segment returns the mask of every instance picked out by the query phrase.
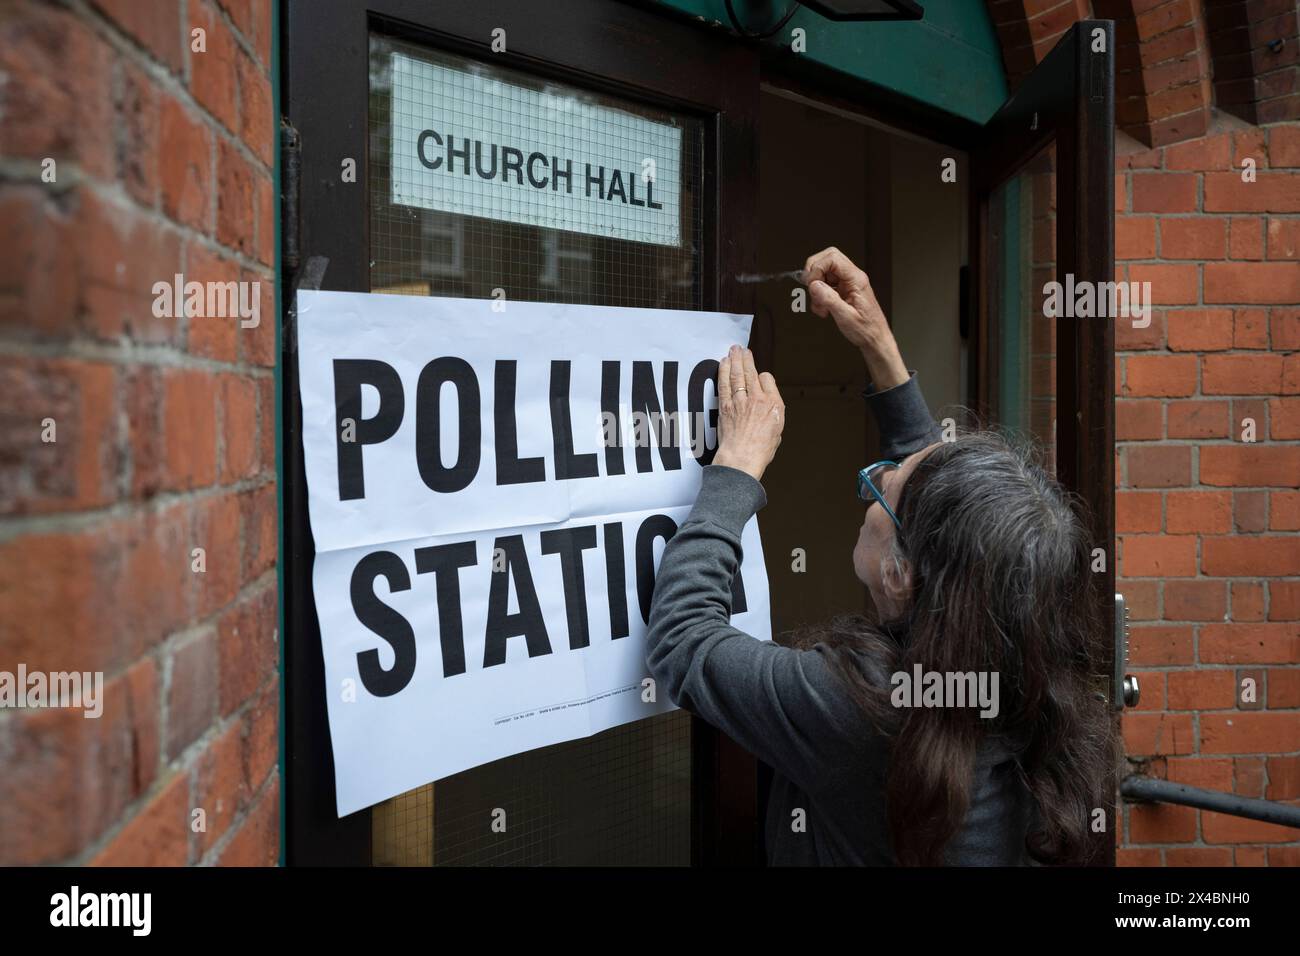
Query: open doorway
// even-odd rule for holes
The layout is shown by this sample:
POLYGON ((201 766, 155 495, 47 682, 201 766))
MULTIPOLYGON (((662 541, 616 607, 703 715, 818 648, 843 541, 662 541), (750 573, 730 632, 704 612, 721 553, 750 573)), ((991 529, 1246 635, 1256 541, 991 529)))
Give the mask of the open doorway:
MULTIPOLYGON (((933 415, 953 405, 971 404, 961 315, 963 306, 962 269, 968 261, 966 155, 765 84, 760 103, 758 270, 765 273, 797 269, 811 253, 833 244, 865 269, 893 327, 908 368, 916 369, 933 415), (940 175, 946 158, 956 160, 956 182, 945 182, 940 175)), ((868 379, 860 356, 843 341, 831 320, 793 310, 794 281, 763 282, 757 290, 752 340, 761 367, 773 370, 788 408, 783 446, 764 479, 769 501, 760 518, 771 593, 774 634, 843 613, 864 613, 870 606, 866 591, 854 574, 850 557, 864 513, 855 491, 856 470, 878 459, 879 442, 861 396, 868 379)))

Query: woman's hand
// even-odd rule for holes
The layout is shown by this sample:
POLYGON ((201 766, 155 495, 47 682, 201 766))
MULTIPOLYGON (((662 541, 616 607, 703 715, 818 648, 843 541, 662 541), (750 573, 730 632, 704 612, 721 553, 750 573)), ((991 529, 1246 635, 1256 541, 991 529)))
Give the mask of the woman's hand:
POLYGON ((830 314, 844 338, 862 352, 875 388, 882 390, 904 382, 910 377, 904 364, 885 316, 874 294, 867 275, 835 247, 830 247, 809 257, 805 263, 803 279, 808 288, 812 311, 821 318, 830 314))
POLYGON ((743 470, 760 482, 779 445, 784 423, 784 405, 772 375, 766 372, 758 375, 751 351, 734 345, 719 364, 718 392, 720 409, 719 424, 719 446, 712 463, 743 470))

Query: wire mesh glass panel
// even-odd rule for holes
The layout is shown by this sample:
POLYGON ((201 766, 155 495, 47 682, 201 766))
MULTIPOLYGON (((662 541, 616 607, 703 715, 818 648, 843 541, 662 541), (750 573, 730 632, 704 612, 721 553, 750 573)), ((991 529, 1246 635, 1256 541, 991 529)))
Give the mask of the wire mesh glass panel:
MULTIPOLYGON (((516 71, 377 35, 371 37, 368 170, 371 291, 383 293, 682 309, 702 308, 704 121, 582 90, 516 71), (454 195, 419 187, 420 167, 458 177, 454 195), (619 166, 594 166, 583 155, 627 157, 619 166)), ((597 864, 684 865, 690 863, 691 739, 690 716, 676 712, 480 766, 374 807, 372 861, 377 865, 562 865, 597 864)), ((411 728, 412 733, 437 733, 435 728, 411 728)))

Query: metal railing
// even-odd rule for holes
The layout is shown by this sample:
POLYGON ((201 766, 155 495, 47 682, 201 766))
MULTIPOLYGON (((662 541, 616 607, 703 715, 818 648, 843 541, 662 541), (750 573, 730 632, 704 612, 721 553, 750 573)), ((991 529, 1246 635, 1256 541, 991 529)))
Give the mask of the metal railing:
POLYGON ((1272 801, 1246 797, 1204 789, 1138 775, 1129 775, 1122 780, 1120 789, 1123 797, 1133 801, 1170 803, 1198 808, 1290 827, 1300 828, 1300 808, 1272 801))

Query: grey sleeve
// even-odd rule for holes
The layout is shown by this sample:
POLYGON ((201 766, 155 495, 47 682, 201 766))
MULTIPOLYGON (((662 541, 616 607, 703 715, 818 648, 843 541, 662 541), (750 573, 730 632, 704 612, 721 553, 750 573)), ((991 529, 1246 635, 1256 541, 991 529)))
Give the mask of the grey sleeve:
POLYGON ((861 717, 823 649, 797 650, 754 638, 731 626, 731 584, 741 560, 740 532, 753 514, 767 502, 761 484, 744 472, 723 466, 707 466, 694 509, 665 548, 658 571, 647 633, 649 671, 673 702, 706 720, 806 791, 815 792, 826 780, 825 768, 843 761, 861 717))
POLYGON ((897 461, 940 440, 941 434, 929 411, 921 392, 916 373, 912 371, 911 376, 907 381, 883 391, 877 391, 870 384, 863 394, 880 430, 882 450, 881 454, 886 459, 897 461))

